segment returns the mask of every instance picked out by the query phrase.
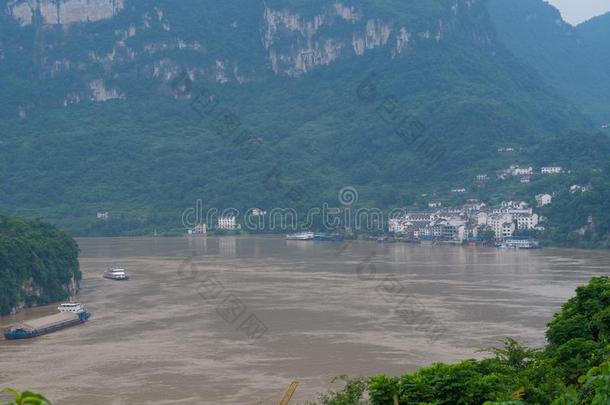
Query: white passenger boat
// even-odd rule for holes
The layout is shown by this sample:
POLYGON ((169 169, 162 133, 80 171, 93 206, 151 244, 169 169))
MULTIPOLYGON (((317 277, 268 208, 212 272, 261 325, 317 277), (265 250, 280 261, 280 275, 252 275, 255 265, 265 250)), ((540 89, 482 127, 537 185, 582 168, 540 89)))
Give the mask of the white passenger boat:
POLYGON ((126 280, 129 278, 125 270, 121 268, 112 268, 107 270, 103 273, 103 277, 107 278, 108 279, 121 281, 126 280))

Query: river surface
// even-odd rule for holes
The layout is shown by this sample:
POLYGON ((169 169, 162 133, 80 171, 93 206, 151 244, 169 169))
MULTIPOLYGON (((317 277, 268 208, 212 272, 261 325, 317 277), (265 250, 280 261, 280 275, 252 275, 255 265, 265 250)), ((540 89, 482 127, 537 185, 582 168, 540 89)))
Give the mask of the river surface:
MULTIPOLYGON (((291 404, 302 404, 336 385, 330 381, 339 374, 363 376, 379 373, 398 375, 435 361, 449 362, 482 356, 481 349, 499 345, 508 335, 534 346, 543 346, 545 325, 579 284, 586 283, 591 276, 610 274, 610 252, 548 249, 525 251, 362 242, 336 243, 287 241, 272 237, 202 238, 115 238, 79 239, 83 277, 79 298, 93 314, 89 323, 27 341, 0 341, 0 385, 43 392, 56 404, 76 405, 169 404, 277 404, 293 377, 301 382, 291 404), (132 278, 125 283, 102 279, 102 271, 109 266, 123 266, 132 278)), ((16 316, 0 318, 0 327, 56 312, 55 306, 24 310, 16 316)))

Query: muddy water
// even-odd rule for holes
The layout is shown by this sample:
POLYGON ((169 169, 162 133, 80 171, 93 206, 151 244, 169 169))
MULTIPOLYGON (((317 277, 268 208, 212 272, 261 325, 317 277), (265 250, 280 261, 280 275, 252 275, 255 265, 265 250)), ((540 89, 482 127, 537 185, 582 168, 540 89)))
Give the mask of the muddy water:
MULTIPOLYGON (((292 403, 303 403, 331 387, 330 379, 338 374, 363 375, 378 373, 400 374, 434 361, 450 361, 482 355, 477 350, 497 344, 508 335, 536 346, 543 345, 545 324, 576 287, 595 275, 610 273, 610 253, 563 250, 511 251, 356 242, 348 244, 296 242, 264 237, 202 239, 79 239, 83 277, 80 299, 94 315, 89 323, 28 341, 12 342, 0 340, 0 385, 45 392, 56 404, 269 404, 278 403, 286 386, 295 376, 301 383, 292 403), (102 270, 113 265, 126 267, 132 279, 127 282, 115 282, 101 278, 102 270)), ((23 311, 17 316, 0 318, 0 326, 56 312, 53 306, 23 311)))

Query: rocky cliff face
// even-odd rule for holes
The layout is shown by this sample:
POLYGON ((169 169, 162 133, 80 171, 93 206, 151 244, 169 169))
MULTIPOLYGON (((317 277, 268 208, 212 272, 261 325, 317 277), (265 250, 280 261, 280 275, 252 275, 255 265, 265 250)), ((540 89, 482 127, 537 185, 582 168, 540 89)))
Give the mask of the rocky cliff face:
POLYGON ((289 186, 280 191, 261 183, 281 165, 285 184, 303 186, 302 207, 312 207, 336 199, 331 190, 350 185, 368 190, 359 204, 384 208, 419 199, 419 194, 465 186, 464 180, 515 163, 498 160, 497 148, 509 145, 527 146, 575 126, 587 127, 580 115, 544 87, 540 78, 499 44, 483 0, 125 0, 121 3, 98 0, 87 1, 104 11, 94 15, 89 8, 78 13, 75 0, 48 3, 9 0, 0 10, 0 169, 0 210, 51 219, 82 235, 115 235, 175 227, 175 214, 203 196, 210 207, 290 207, 289 186), (188 102, 204 88, 213 94, 212 114, 194 114, 188 102), (96 221, 95 212, 110 207, 118 213, 109 221, 96 221), (59 5, 54 17, 47 9, 49 4, 59 5), (176 87, 177 77, 190 77, 176 87), (362 87, 371 90, 363 97, 362 87))
MULTIPOLYGON (((59 79, 74 75, 87 76, 87 80, 72 88, 58 102, 66 106, 86 100, 101 101, 129 98, 129 93, 121 87, 120 81, 147 78, 167 83, 185 71, 191 79, 221 83, 245 83, 262 79, 269 74, 298 78, 316 69, 348 58, 361 57, 373 50, 381 50, 391 58, 406 57, 417 44, 438 43, 450 34, 457 21, 477 3, 473 0, 457 0, 453 6, 441 15, 433 15, 422 18, 424 29, 410 27, 398 18, 377 13, 374 8, 359 2, 329 2, 325 5, 312 6, 310 12, 305 14, 277 1, 272 6, 258 0, 249 3, 248 14, 234 16, 224 15, 225 20, 214 21, 202 30, 196 19, 188 20, 184 14, 172 11, 176 4, 161 0, 143 6, 132 0, 10 0, 5 11, 25 32, 34 30, 34 59, 39 65, 39 76, 44 79, 59 79), (232 47, 238 47, 247 38, 254 38, 246 57, 234 53, 232 47), (211 49, 221 36, 227 45, 223 50, 211 49), (75 51, 75 44, 87 47, 75 51)), ((205 20, 207 7, 222 7, 194 2, 182 7, 205 20)), ((0 42, 0 55, 5 55, 0 42)))
MULTIPOLYGON (((353 55, 363 55, 367 50, 387 46, 393 30, 391 22, 373 18, 365 20, 362 13, 353 6, 347 6, 341 3, 336 3, 323 12, 310 18, 305 18, 298 14, 294 14, 286 10, 276 10, 266 7, 264 13, 264 27, 263 44, 271 64, 274 73, 296 77, 308 72, 318 66, 328 65, 341 57, 353 55), (343 30, 332 29, 342 25, 345 26, 343 30), (332 33, 323 34, 324 29, 332 33), (284 47, 278 44, 285 42, 284 47)), ((396 53, 400 53, 406 49, 406 44, 402 39, 407 34, 406 27, 401 27, 398 32, 405 32, 401 39, 396 39, 394 46, 396 53)))
POLYGON ((65 299, 77 293, 81 276, 78 260, 78 246, 74 240, 62 230, 39 221, 28 221, 15 218, 0 216, 0 275, 0 316, 16 312, 22 308, 47 304, 65 299))
POLYGON ((93 22, 111 18, 117 14, 124 6, 124 0, 14 0, 8 3, 8 12, 23 26, 30 25, 38 13, 41 16, 44 24, 55 24, 66 25, 79 22, 93 22))
MULTIPOLYGON (((34 281, 33 278, 29 278, 22 286, 20 296, 23 298, 10 309, 10 314, 13 315, 17 313, 22 309, 28 307, 35 307, 39 305, 39 302, 47 303, 44 299, 45 292, 43 288, 34 281)), ((67 297, 72 297, 76 296, 79 290, 79 283, 73 276, 65 287, 64 285, 67 297)))

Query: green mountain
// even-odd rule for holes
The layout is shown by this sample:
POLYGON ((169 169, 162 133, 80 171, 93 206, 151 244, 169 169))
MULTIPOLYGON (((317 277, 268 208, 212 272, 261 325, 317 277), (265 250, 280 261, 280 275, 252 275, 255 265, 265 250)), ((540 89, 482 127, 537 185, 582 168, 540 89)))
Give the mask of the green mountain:
POLYGON ((610 13, 592 19, 575 27, 563 21, 559 11, 551 5, 540 0, 489 0, 489 14, 497 30, 499 39, 517 56, 536 69, 544 80, 577 105, 584 112, 592 117, 598 126, 610 123, 610 47, 607 42, 610 35, 610 13))
POLYGON ((14 218, 0 216, 0 315, 5 315, 24 306, 42 305, 68 298, 76 293, 81 275, 78 262, 78 247, 75 241, 63 231, 53 226, 37 221, 27 221, 14 218))
MULTIPOLYGON (((465 185, 478 173, 495 171, 514 163, 555 163, 538 152, 556 137, 593 130, 594 124, 553 87, 544 83, 541 75, 511 53, 496 32, 485 1, 462 0, 354 1, 244 0, 220 3, 207 0, 88 0, 10 0, 0 10, 0 85, 4 92, 0 106, 0 212, 27 217, 41 217, 78 234, 131 234, 181 228, 181 213, 201 199, 205 208, 295 207, 300 209, 323 204, 338 205, 337 190, 350 185, 359 191, 358 204, 386 208, 411 204, 423 193, 465 185), (519 147, 520 155, 507 158, 496 150, 507 145, 519 147), (98 211, 109 211, 111 220, 101 221, 95 218, 98 211)), ((582 158, 568 146, 559 153, 561 161, 582 158)), ((593 140, 584 149, 596 150, 593 140)))

